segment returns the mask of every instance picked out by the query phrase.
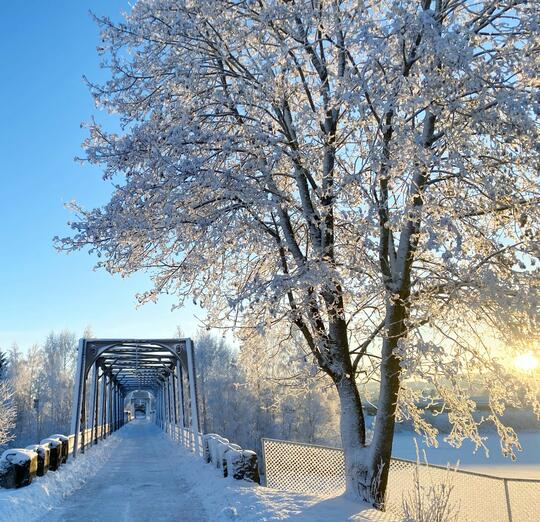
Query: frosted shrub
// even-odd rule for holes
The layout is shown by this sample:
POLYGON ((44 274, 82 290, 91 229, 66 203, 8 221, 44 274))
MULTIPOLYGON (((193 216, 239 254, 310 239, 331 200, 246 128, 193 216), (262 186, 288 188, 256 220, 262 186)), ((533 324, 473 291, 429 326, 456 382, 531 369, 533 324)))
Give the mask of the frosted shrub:
MULTIPOLYGON (((455 470, 448 469, 442 482, 434 482, 429 476, 429 480, 423 484, 420 478, 420 473, 421 463, 417 461, 413 477, 413 489, 408 496, 403 495, 402 505, 404 516, 404 520, 408 522, 457 522, 459 519, 459 503, 452 499, 452 495, 454 487, 453 482, 453 474, 455 470)), ((423 470, 429 470, 426 466, 423 470)))

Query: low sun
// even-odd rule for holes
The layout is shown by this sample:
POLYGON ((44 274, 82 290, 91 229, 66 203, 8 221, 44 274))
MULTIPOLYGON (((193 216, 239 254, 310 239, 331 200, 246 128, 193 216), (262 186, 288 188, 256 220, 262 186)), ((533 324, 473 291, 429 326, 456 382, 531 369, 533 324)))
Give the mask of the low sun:
POLYGON ((519 370, 528 372, 532 371, 536 369, 540 363, 537 357, 534 356, 531 352, 527 352, 516 357, 514 361, 515 367, 519 370))

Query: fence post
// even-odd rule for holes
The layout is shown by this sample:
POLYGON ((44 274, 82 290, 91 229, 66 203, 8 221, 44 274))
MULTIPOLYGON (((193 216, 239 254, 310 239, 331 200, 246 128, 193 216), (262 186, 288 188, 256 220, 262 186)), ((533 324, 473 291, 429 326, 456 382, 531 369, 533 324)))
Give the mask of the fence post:
POLYGON ((507 479, 503 479, 504 485, 506 502, 507 510, 508 522, 513 522, 511 506, 510 498, 509 494, 508 481, 507 479))

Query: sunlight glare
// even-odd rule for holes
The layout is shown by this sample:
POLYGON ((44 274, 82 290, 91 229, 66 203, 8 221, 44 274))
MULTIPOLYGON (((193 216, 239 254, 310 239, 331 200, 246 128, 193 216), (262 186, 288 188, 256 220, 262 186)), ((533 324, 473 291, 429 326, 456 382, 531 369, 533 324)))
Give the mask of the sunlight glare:
POLYGON ((539 360, 530 352, 528 352, 515 357, 514 364, 517 369, 521 371, 531 372, 537 368, 539 364, 539 360))

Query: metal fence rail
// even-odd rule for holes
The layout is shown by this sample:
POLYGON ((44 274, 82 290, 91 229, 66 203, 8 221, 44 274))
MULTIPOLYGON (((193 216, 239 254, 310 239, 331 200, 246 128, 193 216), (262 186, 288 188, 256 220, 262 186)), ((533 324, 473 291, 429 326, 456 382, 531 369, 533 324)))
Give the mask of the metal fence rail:
POLYGON ((195 434, 194 430, 188 428, 184 428, 172 423, 166 422, 164 426, 164 431, 173 441, 178 443, 190 451, 202 457, 203 455, 203 451, 202 434, 200 433, 195 434))
MULTIPOLYGON (((80 432, 77 449, 83 451, 97 441, 91 439, 92 438, 94 428, 88 428, 80 432)), ((104 437, 113 433, 112 425, 108 424, 101 424, 97 426, 97 433, 98 435, 97 440, 102 440, 104 437)), ((76 438, 74 434, 71 434, 67 436, 68 438, 68 443, 69 453, 72 457, 75 443, 75 438, 76 438)))
MULTIPOLYGON (((418 468, 418 475, 421 486, 427 486, 441 484, 449 478, 453 487, 452 502, 459 508, 459 521, 470 522, 488 521, 493 522, 531 522, 540 519, 540 480, 502 478, 465 471, 450 472, 445 467, 420 464, 418 468)), ((339 495, 345 491, 344 457, 342 449, 263 438, 262 444, 267 486, 272 488, 298 492, 334 495, 339 495)), ((386 502, 388 511, 397 516, 403 516, 403 499, 412 494, 414 486, 414 474, 417 467, 416 462, 399 459, 391 459, 388 489, 389 495, 386 502)))

